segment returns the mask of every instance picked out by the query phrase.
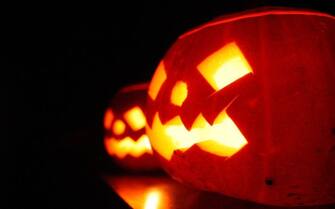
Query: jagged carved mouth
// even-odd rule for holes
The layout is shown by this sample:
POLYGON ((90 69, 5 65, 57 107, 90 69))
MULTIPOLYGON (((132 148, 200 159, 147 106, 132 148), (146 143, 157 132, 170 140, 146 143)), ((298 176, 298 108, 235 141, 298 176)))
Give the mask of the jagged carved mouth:
MULTIPOLYGON (((226 111, 230 104, 232 104, 238 96, 236 96, 217 116, 212 125, 205 119, 201 113, 197 117, 193 123, 190 130, 185 127, 179 115, 164 123, 163 125, 157 111, 154 116, 152 126, 146 126, 147 134, 151 140, 151 144, 156 151, 167 160, 170 160, 175 150, 185 151, 196 145, 201 149, 212 154, 225 157, 230 157, 237 152, 248 143, 246 139, 235 123, 230 117, 226 111)), ((235 42, 231 42, 211 54, 197 65, 197 70, 201 75, 216 92, 220 91, 246 75, 253 74, 253 70, 241 50, 235 42)), ((151 83, 149 87, 148 94, 153 102, 155 101, 162 85, 168 79, 163 60, 159 65, 154 75, 151 83)), ((188 87, 189 83, 183 80, 178 80, 172 89, 170 99, 171 104, 181 108, 188 95, 188 87)))
POLYGON ((170 160, 175 150, 179 150, 184 152, 194 145, 196 145, 204 151, 220 156, 229 157, 233 155, 246 145, 248 142, 237 126, 227 113, 226 108, 219 113, 214 121, 213 125, 210 125, 200 112, 198 116, 195 120, 190 130, 187 130, 179 116, 174 117, 166 123, 162 124, 158 113, 155 114, 151 128, 148 126, 146 127, 148 136, 155 140, 151 140, 151 144, 156 151, 167 160, 170 160))
POLYGON ((107 151, 110 155, 114 155, 120 159, 122 159, 128 155, 130 155, 134 157, 139 157, 146 153, 152 154, 152 151, 149 140, 147 135, 143 134, 137 141, 134 140, 130 137, 129 136, 122 139, 117 139, 112 137, 104 139, 107 151))

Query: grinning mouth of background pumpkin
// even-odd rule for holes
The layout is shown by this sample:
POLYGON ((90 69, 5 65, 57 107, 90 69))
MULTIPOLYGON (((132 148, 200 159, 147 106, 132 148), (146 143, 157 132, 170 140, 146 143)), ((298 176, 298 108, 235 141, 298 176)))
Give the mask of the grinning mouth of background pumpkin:
POLYGON ((141 156, 146 153, 152 154, 152 151, 149 140, 147 135, 143 134, 137 141, 133 140, 132 138, 128 136, 122 139, 117 139, 113 137, 107 138, 105 138, 105 146, 107 150, 107 151, 110 155, 114 155, 118 157, 120 159, 122 159, 128 155, 130 155, 137 158, 141 156))
POLYGON ((218 156, 229 157, 233 155, 246 145, 248 142, 237 126, 227 113, 226 108, 219 113, 214 121, 213 125, 210 125, 200 112, 189 130, 185 127, 180 117, 181 116, 176 116, 164 124, 162 124, 157 111, 153 119, 152 128, 146 126, 147 133, 151 141, 152 147, 162 156, 167 160, 170 160, 175 150, 186 151, 194 145, 196 145, 204 151, 218 156))

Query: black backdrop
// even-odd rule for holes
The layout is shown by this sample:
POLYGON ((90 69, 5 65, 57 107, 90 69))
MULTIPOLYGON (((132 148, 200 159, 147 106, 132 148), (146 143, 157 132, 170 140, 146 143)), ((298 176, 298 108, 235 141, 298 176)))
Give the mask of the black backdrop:
POLYGON ((126 208, 112 191, 107 188, 98 176, 101 164, 106 157, 102 145, 102 117, 108 101, 119 88, 130 83, 149 81, 160 59, 176 38, 185 31, 217 16, 260 6, 286 6, 315 9, 335 14, 335 4, 330 1, 301 1, 273 2, 256 0, 246 1, 235 0, 217 3, 191 3, 183 5, 170 3, 126 3, 122 5, 111 5, 94 11, 88 10, 82 11, 78 8, 70 14, 56 11, 49 14, 48 8, 38 13, 29 10, 19 17, 14 13, 1 21, 2 41, 6 46, 1 48, 5 53, 1 56, 2 72, 9 72, 10 79, 4 79, 6 92, 5 103, 6 129, 11 149, 4 148, 6 166, 3 170, 10 177, 5 179, 7 206, 2 208, 26 208, 30 207, 57 208, 126 208))

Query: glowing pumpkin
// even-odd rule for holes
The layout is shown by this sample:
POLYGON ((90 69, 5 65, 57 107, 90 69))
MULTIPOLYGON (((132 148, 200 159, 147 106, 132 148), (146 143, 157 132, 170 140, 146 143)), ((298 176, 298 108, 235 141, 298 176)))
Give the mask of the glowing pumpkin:
POLYGON ((113 98, 104 116, 104 123, 105 133, 104 142, 107 153, 115 159, 118 164, 124 167, 132 169, 152 169, 158 167, 152 155, 152 151, 148 137, 145 133, 146 118, 144 109, 146 100, 147 84, 139 84, 126 87, 120 90, 113 98))
POLYGON ((335 202, 335 29, 335 18, 329 15, 311 11, 303 11, 288 9, 265 9, 247 12, 217 19, 192 30, 180 37, 170 49, 160 63, 153 76, 148 91, 148 119, 147 132, 154 150, 164 167, 175 179, 206 190, 218 192, 231 196, 271 205, 311 205, 335 202))

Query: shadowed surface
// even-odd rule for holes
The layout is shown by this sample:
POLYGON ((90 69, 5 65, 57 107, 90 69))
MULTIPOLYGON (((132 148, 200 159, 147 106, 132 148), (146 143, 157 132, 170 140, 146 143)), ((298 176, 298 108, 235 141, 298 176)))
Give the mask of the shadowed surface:
MULTIPOLYGON (((261 205, 246 201, 244 201, 214 193, 200 191, 181 184, 173 180, 166 176, 160 175, 162 176, 128 175, 104 175, 103 178, 108 185, 130 206, 135 209, 190 209, 188 208, 196 209, 200 208, 223 209, 281 209, 285 207, 268 206, 261 205)), ((333 209, 335 205, 328 205, 326 206, 300 207, 290 207, 288 208, 320 209, 333 209)))

